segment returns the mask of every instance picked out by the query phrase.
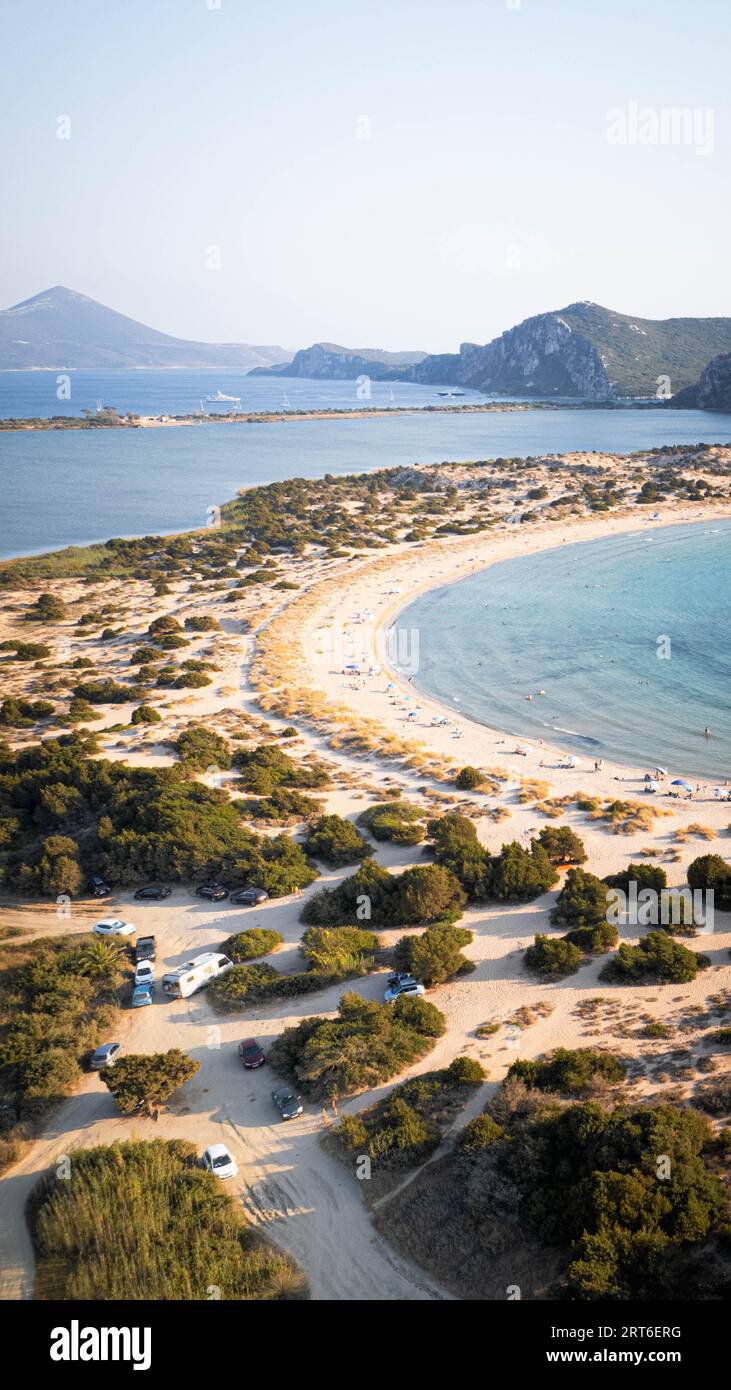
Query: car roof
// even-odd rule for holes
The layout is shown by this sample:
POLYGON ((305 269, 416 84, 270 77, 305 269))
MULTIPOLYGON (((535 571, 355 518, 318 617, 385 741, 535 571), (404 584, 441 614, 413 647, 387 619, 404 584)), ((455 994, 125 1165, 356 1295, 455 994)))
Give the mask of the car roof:
POLYGON ((219 1143, 219 1144, 208 1145, 206 1151, 211 1158, 221 1157, 223 1156, 230 1157, 229 1152, 225 1145, 219 1143))
POLYGON ((122 1045, 116 1042, 112 1042, 100 1045, 95 1050, 95 1055, 97 1054, 101 1055, 109 1052, 122 1045))
POLYGON ((258 1041, 253 1038, 248 1038, 241 1041, 240 1046, 243 1047, 259 1047, 258 1041))

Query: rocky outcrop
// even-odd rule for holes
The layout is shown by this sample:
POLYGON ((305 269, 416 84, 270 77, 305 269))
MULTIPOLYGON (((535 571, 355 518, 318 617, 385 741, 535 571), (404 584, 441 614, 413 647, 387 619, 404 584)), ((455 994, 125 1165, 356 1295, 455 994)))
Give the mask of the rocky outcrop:
POLYGON ((673 407, 696 408, 712 411, 731 412, 731 353, 719 354, 709 362, 701 374, 699 381, 694 385, 680 392, 671 399, 673 407))
POLYGON ((553 396, 580 397, 593 400, 609 400, 615 391, 597 349, 560 314, 551 313, 534 317, 509 330, 483 347, 471 343, 463 344, 457 358, 429 358, 413 371, 412 380, 433 382, 447 379, 460 385, 489 393, 547 397, 553 396))
POLYGON ((290 362, 272 369, 265 367, 256 369, 252 374, 273 375, 314 379, 354 380, 365 375, 374 380, 386 379, 390 380, 408 379, 409 370, 424 360, 428 354, 416 351, 393 352, 377 349, 350 349, 333 343, 316 343, 306 349, 299 350, 290 362))

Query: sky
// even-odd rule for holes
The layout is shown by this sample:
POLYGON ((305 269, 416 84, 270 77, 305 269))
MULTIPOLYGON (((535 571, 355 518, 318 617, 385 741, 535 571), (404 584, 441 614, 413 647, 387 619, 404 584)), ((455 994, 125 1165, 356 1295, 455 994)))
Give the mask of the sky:
POLYGON ((731 197, 729 149, 731 9, 726 0, 278 0, 23 0, 0 8, 3 213, 0 219, 0 307, 61 283, 177 337, 300 347, 321 339, 358 347, 455 351, 461 341, 484 342, 526 317, 585 298, 639 316, 731 314, 731 289, 727 269, 731 197))

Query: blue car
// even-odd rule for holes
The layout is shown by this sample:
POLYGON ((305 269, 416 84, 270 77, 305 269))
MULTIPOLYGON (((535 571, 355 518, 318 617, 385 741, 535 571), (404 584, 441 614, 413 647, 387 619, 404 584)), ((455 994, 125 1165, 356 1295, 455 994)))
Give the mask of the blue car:
POLYGON ((140 1007, 152 1004, 155 991, 154 985, 150 983, 136 986, 133 991, 131 1005, 133 1008, 140 1007))

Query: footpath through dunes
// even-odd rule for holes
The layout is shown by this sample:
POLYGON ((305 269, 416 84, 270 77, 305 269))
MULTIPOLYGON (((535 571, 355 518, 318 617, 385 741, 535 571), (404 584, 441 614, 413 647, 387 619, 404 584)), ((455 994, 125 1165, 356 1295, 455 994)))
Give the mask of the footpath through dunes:
MULTIPOLYGON (((627 512, 604 521, 538 527, 528 535, 514 530, 430 543, 415 551, 397 545, 375 562, 331 563, 328 578, 303 572, 304 591, 270 606, 254 639, 226 633, 226 657, 213 687, 166 715, 165 731, 182 716, 215 721, 217 710, 271 711, 297 726, 301 740, 296 755, 319 754, 333 763, 333 790, 327 793, 326 809, 351 818, 398 787, 407 799, 447 797, 442 807, 471 808, 480 839, 492 849, 551 823, 539 809, 538 792, 522 800, 527 782, 550 784, 541 796, 574 794, 561 816, 584 840, 592 873, 616 872, 648 847, 658 852, 672 881, 681 883, 688 862, 706 848, 692 837, 676 842, 676 833, 702 817, 723 835, 729 816, 719 804, 667 803, 673 814, 625 837, 578 811, 574 793, 587 783, 598 798, 636 797, 641 788, 639 770, 605 766, 600 773, 558 767, 559 756, 532 743, 523 757, 498 734, 450 714, 451 727, 431 725, 438 707, 414 696, 405 679, 379 671, 371 677, 345 677, 331 643, 351 624, 379 666, 378 628, 418 591, 535 546, 646 526, 646 513, 627 512), (454 769, 466 764, 504 769, 496 792, 456 793, 454 769), (244 672, 233 673, 233 645, 244 672), (364 725, 369 738, 349 740, 364 725)), ((265 1049, 284 1027, 310 1015, 335 1013, 343 985, 301 999, 243 1009, 234 1016, 215 1014, 204 995, 123 1013, 121 1038, 129 1051, 152 1053, 177 1046, 201 1063, 200 1070, 155 1122, 120 1118, 98 1076, 89 1076, 50 1119, 41 1138, 0 1182, 2 1296, 31 1296, 32 1256, 21 1207, 38 1176, 66 1153, 130 1136, 190 1139, 200 1151, 210 1142, 226 1142, 240 1165, 233 1189, 269 1236, 299 1262, 316 1298, 347 1300, 418 1300, 450 1296, 394 1254, 374 1228, 359 1185, 319 1142, 327 1124, 318 1108, 308 1104, 302 1118, 284 1125, 272 1110, 270 1068, 244 1074, 235 1047, 240 1038, 255 1034, 265 1049)), ((470 906, 462 921, 475 935, 465 952, 476 966, 472 974, 430 990, 429 996, 446 1017, 447 1030, 431 1052, 400 1077, 338 1106, 341 1115, 364 1109, 405 1079, 446 1065, 461 1054, 484 1062, 490 1078, 469 1103, 469 1113, 484 1103, 515 1057, 532 1058, 557 1046, 590 1046, 591 1027, 579 1011, 600 992, 630 1017, 646 1012, 657 1018, 701 1008, 710 993, 729 987, 730 921, 718 913, 712 940, 700 936, 695 946, 711 955, 712 966, 687 985, 636 989, 598 984, 599 959, 559 984, 540 984, 525 972, 521 953, 548 924, 554 892, 524 906, 470 906), (485 1023, 496 1026, 494 1037, 477 1036, 485 1023)), ((158 961, 166 966, 220 945, 227 935, 249 926, 273 927, 284 939, 272 961, 277 968, 296 968, 302 903, 352 870, 328 871, 298 899, 272 899, 253 913, 206 905, 181 886, 164 903, 132 904, 131 892, 119 893, 107 906, 158 937, 158 961)), ((599 1040, 639 1062, 635 1095, 657 1094, 656 1079, 635 1032, 620 1039, 607 1027, 599 1040)), ((46 910, 25 906, 12 919, 37 934, 69 930, 46 910)), ((378 863, 394 871, 421 861, 421 846, 401 850, 385 843, 377 848, 378 863)), ((382 998, 383 971, 352 982, 363 998, 382 998)), ((137 763, 168 761, 173 753, 140 743, 134 755, 137 763)), ((91 904, 70 927, 86 930, 95 911, 91 904)), ((126 757, 122 737, 111 756, 126 757)), ((385 933, 389 944, 404 932, 385 933)))

